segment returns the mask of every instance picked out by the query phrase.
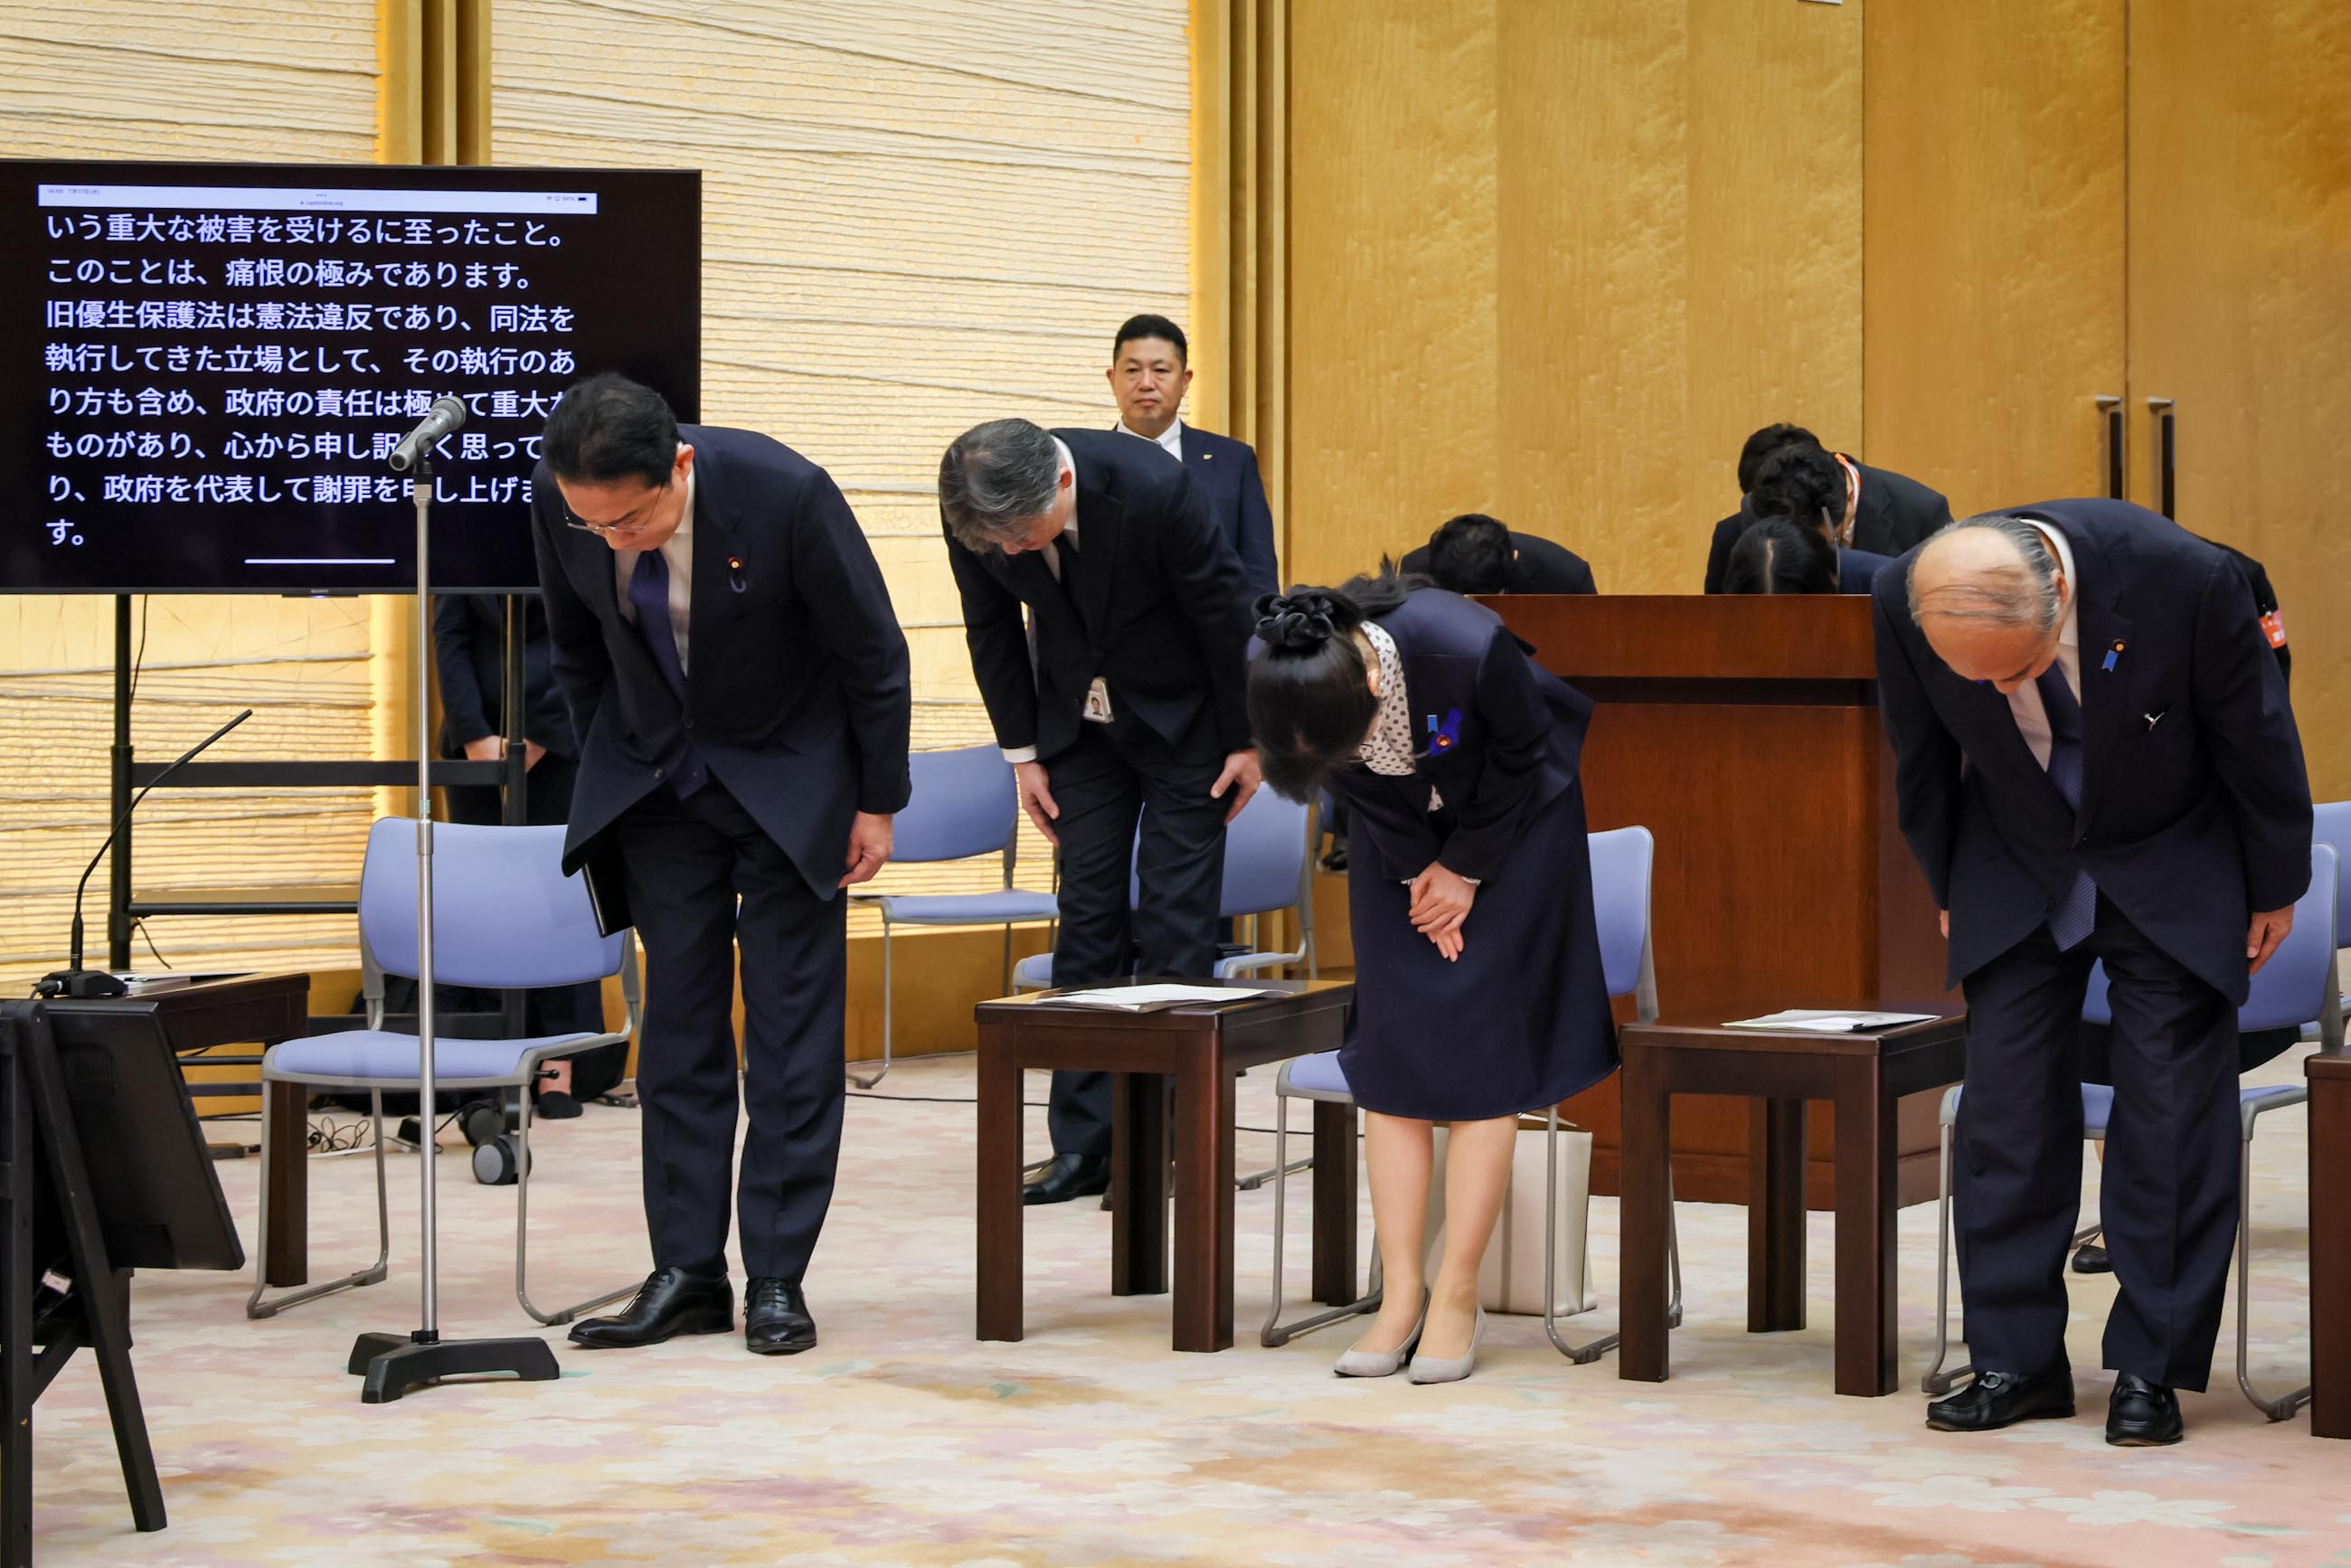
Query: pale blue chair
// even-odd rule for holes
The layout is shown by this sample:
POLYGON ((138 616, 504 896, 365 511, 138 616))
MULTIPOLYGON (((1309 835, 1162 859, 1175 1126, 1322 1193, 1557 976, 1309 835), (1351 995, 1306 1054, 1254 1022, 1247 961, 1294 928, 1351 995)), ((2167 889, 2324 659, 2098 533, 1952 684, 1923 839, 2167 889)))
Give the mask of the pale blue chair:
MULTIPOLYGON (((2339 863, 2351 859, 2351 801, 2320 802, 2314 806, 2314 841, 2335 848, 2339 863)), ((2335 920, 2338 940, 2351 939, 2351 875, 2339 875, 2335 920)))
MULTIPOLYGON (((2311 886, 2294 906, 2294 927, 2252 983, 2251 992, 2238 1017, 2241 1032, 2298 1026, 2315 1021, 2322 1044, 2339 1051, 2345 1038, 2336 956, 2340 882, 2335 849, 2322 841, 2313 843, 2311 886)), ((2249 1366, 2251 1239, 2251 1154, 2259 1117, 2269 1112, 2307 1102, 2306 1084, 2296 1082, 2237 1088, 2241 1129, 2239 1220, 2235 1261, 2236 1367, 2238 1385, 2250 1401, 2273 1422, 2287 1419, 2310 1398, 2309 1386, 2273 1399, 2257 1391, 2249 1366)), ((1964 1085, 1955 1085, 1945 1093, 1940 1107, 1940 1176, 1936 1359, 1922 1380, 1922 1391, 1939 1396, 1973 1370, 1970 1364, 1943 1371, 1951 1343, 1949 1302, 1954 1130, 1964 1085)), ((2104 1141, 2114 1103, 2111 1086, 2085 1083, 2081 1086, 2085 1138, 2104 1141)), ((2111 1023, 2107 982, 2102 965, 2094 965, 2083 1012, 2086 1022, 2111 1023)), ((2098 1231, 2095 1224, 2076 1233, 2075 1244, 2098 1231)))
MULTIPOLYGON (((1604 976, 1611 997, 1633 996, 1639 1021, 1654 1021, 1658 1011, 1650 923, 1654 838, 1645 827, 1629 827, 1589 835, 1592 883, 1604 976)), ((1276 1157, 1272 1298, 1259 1343, 1270 1348, 1340 1319, 1375 1311, 1382 1301, 1375 1239, 1371 1291, 1360 1300, 1281 1324, 1286 1197, 1288 1103, 1293 1099, 1353 1105, 1353 1100, 1334 1051, 1295 1059, 1284 1064, 1276 1083, 1276 1157)), ((1547 1140, 1544 1327, 1554 1347, 1578 1364, 1592 1363, 1618 1344, 1621 1330, 1578 1346, 1561 1335, 1556 1291, 1558 1109, 1547 1106, 1547 1140)), ((1682 1318, 1682 1283, 1677 1239, 1669 1199, 1668 1260, 1672 1276, 1668 1322, 1677 1327, 1682 1318)))
MULTIPOLYGON (((535 1307, 527 1286, 527 1226, 532 1098, 528 1092, 545 1062, 632 1039, 642 1019, 642 1004, 632 932, 601 936, 582 876, 561 872, 564 827, 434 824, 435 983, 505 990, 575 985, 619 976, 628 1015, 624 1031, 496 1040, 434 1039, 436 1091, 517 1091, 515 1293, 525 1311, 541 1324, 559 1324, 632 1292, 635 1282, 549 1314, 535 1307)), ((327 1089, 363 1090, 370 1095, 374 1138, 380 1247, 374 1264, 343 1278, 264 1299, 270 1230, 271 1161, 306 1156, 306 1150, 275 1148, 264 1117, 262 1198, 256 1284, 246 1307, 249 1318, 264 1318, 330 1293, 381 1281, 387 1276, 390 1249, 381 1098, 384 1092, 421 1090, 419 1037, 382 1030, 385 976, 418 977, 418 889, 414 820, 391 817, 374 822, 368 840, 358 904, 367 1028, 287 1040, 270 1048, 263 1060, 262 1080, 327 1089)), ((430 1128, 434 1107, 420 1105, 420 1121, 430 1128)), ((436 1157, 429 1132, 420 1157, 436 1157)))
POLYGON ((1059 910, 1053 894, 1015 888, 1019 810, 1014 769, 995 746, 983 746, 911 755, 912 792, 907 805, 894 819, 892 865, 941 862, 996 854, 1001 857, 1002 886, 981 893, 952 894, 852 892, 852 898, 880 911, 883 940, 883 1052, 880 1067, 869 1078, 850 1074, 860 1089, 872 1089, 892 1068, 893 1045, 893 927, 898 925, 941 927, 998 925, 1004 927, 1005 988, 1011 988, 1011 931, 1015 925, 1054 921, 1059 910))

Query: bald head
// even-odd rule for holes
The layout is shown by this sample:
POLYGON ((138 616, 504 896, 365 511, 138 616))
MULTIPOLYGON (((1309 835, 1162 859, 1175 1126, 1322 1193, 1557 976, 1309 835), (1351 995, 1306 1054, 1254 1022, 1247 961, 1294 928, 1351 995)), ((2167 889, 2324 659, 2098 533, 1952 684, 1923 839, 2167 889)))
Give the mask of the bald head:
POLYGON ((1990 683, 2005 693, 2039 675, 2054 660, 2065 605, 2072 592, 2047 538, 2033 522, 2005 515, 1986 515, 1957 523, 1930 538, 1912 563, 1907 583, 1909 612, 1938 656, 1962 678, 1990 683))

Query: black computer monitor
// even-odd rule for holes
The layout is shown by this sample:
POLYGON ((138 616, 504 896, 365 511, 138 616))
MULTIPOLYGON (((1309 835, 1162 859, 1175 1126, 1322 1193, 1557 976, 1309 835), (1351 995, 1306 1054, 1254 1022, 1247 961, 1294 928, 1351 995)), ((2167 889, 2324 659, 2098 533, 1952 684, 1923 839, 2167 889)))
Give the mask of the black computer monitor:
MULTIPOLYGON (((117 1268, 238 1270, 246 1260, 181 1070, 154 1008, 112 1002, 87 1008, 52 1002, 45 1007, 110 1262, 117 1268)), ((62 1230, 37 1238, 37 1257, 47 1262, 62 1250, 62 1230)), ((42 1206, 41 1230, 61 1223, 54 1203, 42 1206)))

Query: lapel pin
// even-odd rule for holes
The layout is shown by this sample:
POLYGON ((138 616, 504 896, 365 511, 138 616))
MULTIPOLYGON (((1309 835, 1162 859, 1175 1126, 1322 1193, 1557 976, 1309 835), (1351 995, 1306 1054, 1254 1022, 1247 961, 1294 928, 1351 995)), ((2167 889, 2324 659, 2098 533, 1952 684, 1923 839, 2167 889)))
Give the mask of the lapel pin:
POLYGON ((734 592, 742 593, 747 590, 747 582, 744 573, 744 563, 740 557, 729 556, 726 560, 730 588, 734 592))
POLYGON ((2113 672, 2116 667, 2118 657, 2126 649, 2126 643, 2122 640, 2116 640, 2111 645, 2101 665, 2102 672, 2113 672))

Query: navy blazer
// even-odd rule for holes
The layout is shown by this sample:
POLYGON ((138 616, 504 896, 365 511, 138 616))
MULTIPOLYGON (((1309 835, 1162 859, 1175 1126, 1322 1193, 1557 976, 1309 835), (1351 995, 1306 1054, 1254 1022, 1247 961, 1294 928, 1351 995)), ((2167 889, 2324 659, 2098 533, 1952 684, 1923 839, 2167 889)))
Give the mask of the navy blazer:
POLYGON ((1503 873, 1528 820, 1577 782, 1581 747, 1592 713, 1592 702, 1533 662, 1527 648, 1489 608, 1445 591, 1424 587, 1376 621, 1395 642, 1403 664, 1416 752, 1416 771, 1406 776, 1380 775, 1359 764, 1334 770, 1331 788, 1349 810, 1351 853, 1359 872, 1406 881, 1439 860, 1455 873, 1484 883, 1503 873), (1444 810, 1429 810, 1431 789, 1437 791, 1444 810))
POLYGON ((1880 571, 1892 564, 1891 558, 1867 550, 1839 548, 1837 551, 1838 582, 1836 591, 1840 594, 1865 594, 1870 592, 1880 571))
POLYGON ((2080 809, 2069 809, 2018 730, 2007 698, 1991 685, 1959 679, 1934 653, 1907 610, 1910 553, 1879 576, 1874 592, 1881 714, 1896 756, 1900 824, 1950 925, 1949 976, 1956 984, 2043 925, 2079 870, 2087 870, 2107 898, 2161 949, 2237 1003, 2249 992, 2244 945, 2251 913, 2290 906, 2309 885, 2312 810, 2304 758, 2283 677, 2252 614, 2245 581, 2225 554, 2149 510, 2118 501, 2082 498, 2015 508, 2062 531, 2075 559, 2085 776, 2080 809))
MULTIPOLYGON (((471 740, 505 734, 504 698, 505 600, 496 594, 436 594, 433 620, 434 645, 443 712, 442 747, 444 756, 459 757, 471 740)), ((536 595, 523 598, 524 676, 524 737, 555 757, 575 758, 579 747, 567 705, 554 682, 543 605, 536 595)))
POLYGON ((587 861, 616 818, 662 783, 659 763, 687 733, 710 772, 794 862, 812 891, 828 901, 837 893, 853 813, 894 813, 908 801, 911 696, 908 650, 871 548, 841 494, 824 470, 765 434, 684 424, 679 438, 695 449, 692 598, 685 701, 674 696, 632 623, 622 618, 613 550, 598 535, 567 526, 555 484, 543 460, 534 474, 531 517, 555 674, 580 737, 580 768, 564 854, 567 872, 587 861))
MULTIPOLYGON (((1598 590, 1591 568, 1582 556, 1550 539, 1514 530, 1507 530, 1514 554, 1504 592, 1518 594, 1594 594, 1598 590)), ((1426 543, 1407 552, 1398 563, 1399 572, 1428 576, 1433 547, 1426 543)))
POLYGON ((1249 444, 1185 424, 1180 433, 1182 461, 1215 524, 1238 559, 1251 598, 1280 591, 1270 512, 1254 450, 1249 444))
POLYGON ((1237 559, 1209 517, 1187 463, 1179 465, 1155 444, 1118 431, 1059 429, 1075 464, 1080 561, 1071 595, 1034 551, 970 550, 947 533, 946 550, 959 594, 975 675, 999 747, 1034 747, 1044 760, 1078 741, 1085 695, 1097 674, 1103 678, 1118 721, 1137 720, 1189 760, 1228 755, 1249 744, 1243 685, 1253 603, 1237 559), (1022 621, 1024 604, 1034 627, 1034 646, 1022 621))

